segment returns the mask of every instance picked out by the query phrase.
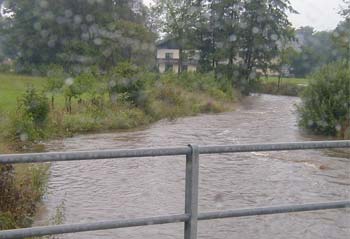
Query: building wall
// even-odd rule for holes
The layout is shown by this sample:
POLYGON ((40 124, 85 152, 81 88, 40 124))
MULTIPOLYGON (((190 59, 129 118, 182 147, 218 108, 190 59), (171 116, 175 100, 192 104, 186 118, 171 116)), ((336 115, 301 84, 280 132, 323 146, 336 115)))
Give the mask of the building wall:
MULTIPOLYGON (((179 55, 179 50, 177 49, 157 49, 157 59, 166 59, 166 55, 167 53, 171 53, 173 54, 173 58, 171 58, 177 60, 180 58, 179 55)), ((164 73, 166 70, 166 63, 162 63, 164 62, 158 64, 158 68, 160 73, 164 73)), ((188 65, 187 70, 189 72, 194 72, 197 70, 197 66, 195 65, 188 65)), ((173 65, 172 69, 174 73, 178 73, 178 64, 175 63, 171 64, 173 65)))
POLYGON ((179 59, 179 50, 177 49, 157 49, 157 59, 165 59, 166 57, 166 53, 173 53, 173 59, 179 59))
MULTIPOLYGON (((159 62, 158 67, 160 73, 164 73, 166 70, 166 64, 164 63, 160 63, 159 62)), ((174 73, 178 73, 178 64, 173 64, 173 68, 172 69, 174 73)))
POLYGON ((190 72, 196 72, 197 70, 197 66, 193 65, 188 65, 187 71, 190 72))
POLYGON ((164 63, 160 63, 159 65, 158 63, 158 68, 160 73, 164 73, 165 71, 165 64, 164 63))

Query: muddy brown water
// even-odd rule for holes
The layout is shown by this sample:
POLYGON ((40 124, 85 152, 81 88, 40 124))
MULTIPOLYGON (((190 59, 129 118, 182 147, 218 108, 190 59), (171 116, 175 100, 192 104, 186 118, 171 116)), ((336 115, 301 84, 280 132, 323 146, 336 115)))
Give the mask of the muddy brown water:
MULTIPOLYGON (((64 217, 57 220, 66 223, 79 223, 154 216, 183 213, 184 208, 185 156, 152 158, 105 160, 95 161, 56 163, 52 164, 47 194, 37 224, 47 224, 57 213, 57 207, 64 209, 64 217)), ((249 153, 221 155, 200 156, 200 173, 199 208, 200 212, 295 203, 306 203, 350 199, 350 161, 347 152, 324 150, 308 150, 308 151, 249 153)), ((247 98, 236 111, 215 115, 203 115, 156 123, 146 129, 130 132, 84 135, 62 140, 50 141, 46 146, 47 151, 69 151, 177 146, 183 146, 188 144, 211 145, 305 141, 314 139, 302 135, 298 128, 295 108, 298 98, 266 95, 256 95, 247 98)), ((199 222, 198 238, 215 238, 219 239, 244 238, 308 238, 313 239, 350 238, 350 210, 330 210, 324 211, 218 220, 199 222)), ((159 238, 183 238, 183 223, 174 224, 63 235, 59 238, 75 239, 159 238)))

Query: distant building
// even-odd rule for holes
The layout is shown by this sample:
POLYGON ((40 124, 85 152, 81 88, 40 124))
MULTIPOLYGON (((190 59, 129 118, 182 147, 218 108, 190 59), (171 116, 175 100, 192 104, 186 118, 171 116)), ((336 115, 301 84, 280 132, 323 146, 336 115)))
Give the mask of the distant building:
MULTIPOLYGON (((173 71, 174 73, 178 73, 179 69, 180 59, 180 55, 179 46, 176 41, 172 39, 167 39, 169 40, 164 40, 160 42, 156 45, 157 49, 157 64, 159 72, 162 73, 169 71, 173 71)), ((182 72, 183 71, 193 72, 197 71, 198 64, 199 60, 199 50, 183 50, 182 72)))

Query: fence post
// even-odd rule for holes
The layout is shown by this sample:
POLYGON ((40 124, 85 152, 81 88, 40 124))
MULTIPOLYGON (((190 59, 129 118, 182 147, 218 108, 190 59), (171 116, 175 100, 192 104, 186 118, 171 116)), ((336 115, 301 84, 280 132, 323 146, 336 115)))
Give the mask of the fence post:
POLYGON ((186 155, 186 177, 185 200, 185 213, 191 216, 190 217, 189 221, 185 222, 184 233, 184 239, 197 239, 197 235, 198 213, 198 188, 199 180, 198 182, 199 176, 199 151, 198 146, 194 145, 188 145, 191 149, 190 153, 186 155))

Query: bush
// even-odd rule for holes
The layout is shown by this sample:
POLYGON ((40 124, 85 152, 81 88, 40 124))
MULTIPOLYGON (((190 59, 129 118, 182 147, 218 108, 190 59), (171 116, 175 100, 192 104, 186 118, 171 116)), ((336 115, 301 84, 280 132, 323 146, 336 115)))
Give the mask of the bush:
POLYGON ((107 78, 109 87, 109 94, 112 96, 117 94, 119 95, 127 93, 129 97, 128 98, 129 101, 138 106, 142 106, 144 101, 143 96, 143 92, 145 88, 145 83, 142 79, 139 68, 129 63, 120 63, 113 69, 108 73, 107 78))
POLYGON ((345 137, 349 137, 350 117, 350 86, 350 69, 340 63, 335 63, 324 67, 313 75, 310 83, 302 95, 302 104, 298 108, 300 116, 300 125, 304 128, 310 130, 314 133, 318 134, 345 137))
POLYGON ((24 165, 13 167, 8 165, 6 166, 0 166, 0 230, 13 229, 17 227, 27 227, 32 224, 37 202, 39 202, 46 191, 46 184, 48 176, 48 165, 24 165))
POLYGON ((37 93, 34 87, 29 87, 26 91, 22 97, 19 101, 18 108, 17 112, 11 117, 11 125, 10 134, 15 137, 15 140, 26 141, 33 141, 44 137, 45 128, 47 124, 47 122, 49 111, 49 105, 48 101, 46 97, 37 93))
POLYGON ((43 127, 48 117, 49 109, 49 104, 47 98, 43 95, 38 94, 34 87, 29 87, 26 91, 22 98, 19 102, 19 110, 23 112, 25 117, 32 118, 33 121, 35 125, 39 127, 43 127))

